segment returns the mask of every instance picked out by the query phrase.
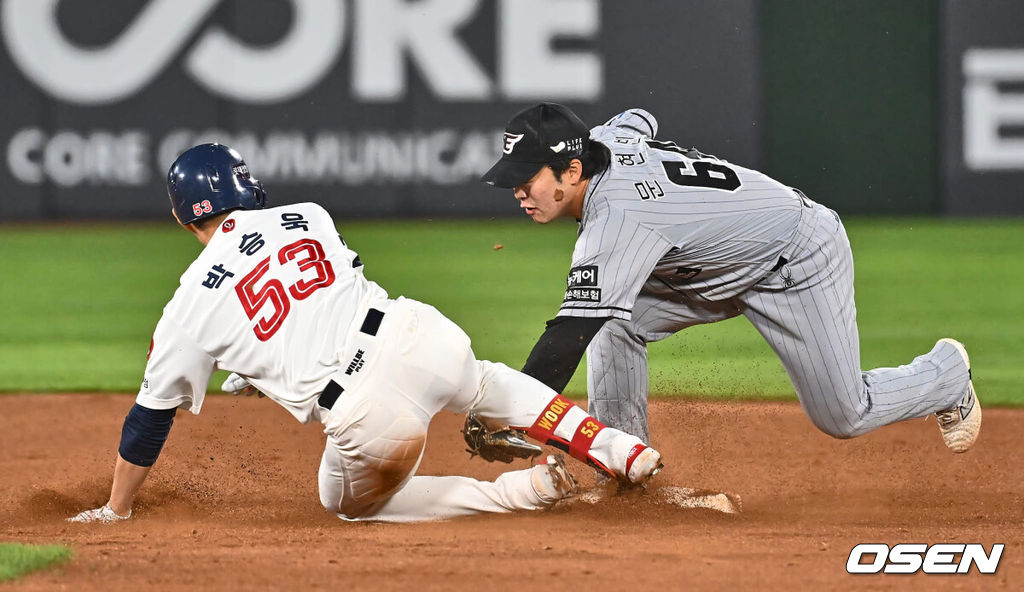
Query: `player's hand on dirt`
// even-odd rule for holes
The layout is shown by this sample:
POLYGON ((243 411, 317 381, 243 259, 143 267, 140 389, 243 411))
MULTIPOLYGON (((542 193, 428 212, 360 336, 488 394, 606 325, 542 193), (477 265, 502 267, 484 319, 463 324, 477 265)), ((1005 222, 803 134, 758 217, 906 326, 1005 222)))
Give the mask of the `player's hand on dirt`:
POLYGON ((71 518, 66 519, 68 522, 77 523, 109 523, 121 521, 129 519, 132 515, 130 509, 127 515, 120 515, 116 513, 110 508, 109 504, 104 504, 102 507, 84 511, 71 518))
POLYGON ((261 399, 266 396, 254 386, 245 378, 235 373, 231 373, 221 386, 222 391, 231 393, 237 396, 252 396, 254 395, 261 399))

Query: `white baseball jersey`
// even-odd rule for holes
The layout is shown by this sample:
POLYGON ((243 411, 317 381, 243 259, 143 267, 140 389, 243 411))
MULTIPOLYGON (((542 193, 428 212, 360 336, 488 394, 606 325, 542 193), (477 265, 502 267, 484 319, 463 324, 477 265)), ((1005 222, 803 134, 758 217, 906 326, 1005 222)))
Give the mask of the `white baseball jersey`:
POLYGON ((784 250, 792 242, 803 205, 800 194, 756 171, 649 137, 653 130, 618 124, 616 119, 591 129, 591 138, 606 145, 611 150, 611 166, 589 182, 566 291, 559 316, 629 318, 640 289, 654 293, 680 292, 702 300, 723 300, 736 295, 768 275, 784 250))
POLYGON ((311 421, 316 399, 339 364, 339 353, 353 323, 360 323, 368 302, 388 297, 384 289, 365 279, 357 254, 346 247, 327 211, 314 203, 303 203, 268 209, 231 212, 194 262, 181 277, 180 285, 157 324, 143 382, 136 402, 151 409, 188 408, 196 415, 200 412, 211 373, 218 368, 230 371, 249 379, 252 384, 304 423, 311 421))
MULTIPOLYGON (((549 506, 565 493, 545 495, 533 483, 551 482, 547 466, 510 471, 492 483, 459 476, 416 476, 431 419, 441 408, 464 414, 472 409, 500 425, 530 426, 554 404, 555 393, 542 384, 503 365, 476 360, 468 336, 433 307, 404 298, 389 301, 385 290, 365 279, 357 255, 341 240, 328 213, 315 204, 305 203, 262 210, 233 212, 226 218, 182 279, 158 324, 138 403, 157 410, 184 406, 199 414, 210 375, 217 368, 239 374, 302 422, 322 421, 327 438, 317 477, 322 505, 347 520, 415 521, 444 519, 477 513, 540 509, 549 506), (318 396, 332 379, 346 390, 328 406, 318 407, 318 396), (367 333, 362 325, 371 306, 386 316, 378 327, 367 333)), ((551 437, 574 443, 590 459, 626 476, 633 451, 645 445, 635 437, 610 428, 580 436, 591 417, 569 405, 558 409, 566 418, 551 428, 551 437)))

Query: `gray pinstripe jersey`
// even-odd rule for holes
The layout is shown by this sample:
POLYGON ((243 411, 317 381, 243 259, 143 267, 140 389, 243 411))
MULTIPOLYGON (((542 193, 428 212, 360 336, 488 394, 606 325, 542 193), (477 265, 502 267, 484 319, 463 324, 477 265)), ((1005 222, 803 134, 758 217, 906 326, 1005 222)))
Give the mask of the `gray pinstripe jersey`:
POLYGON ((611 166, 602 174, 592 179, 588 188, 566 292, 559 316, 630 318, 634 302, 641 289, 654 294, 682 293, 696 299, 723 300, 740 293, 768 275, 794 239, 800 216, 805 208, 801 194, 763 174, 690 149, 682 149, 672 143, 654 140, 632 125, 615 125, 616 120, 591 129, 591 138, 605 144, 612 152, 611 166))
POLYGON ((631 108, 591 131, 591 137, 609 146, 613 164, 588 187, 562 316, 616 317, 605 322, 587 348, 589 408, 598 420, 647 439, 647 344, 696 325, 744 315, 779 356, 811 421, 823 432, 841 438, 853 437, 894 422, 956 408, 961 401, 973 400, 967 354, 950 340, 940 340, 931 351, 904 365, 862 371, 854 294, 853 256, 843 224, 835 212, 754 171, 655 139, 657 126, 651 113, 631 108))

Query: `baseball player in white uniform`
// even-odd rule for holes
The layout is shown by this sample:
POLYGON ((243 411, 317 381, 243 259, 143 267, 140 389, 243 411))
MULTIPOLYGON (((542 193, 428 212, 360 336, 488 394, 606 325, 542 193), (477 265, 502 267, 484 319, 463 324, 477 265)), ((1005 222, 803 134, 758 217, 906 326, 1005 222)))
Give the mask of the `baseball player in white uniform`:
POLYGON ((319 490, 323 506, 343 519, 403 522, 443 519, 472 514, 546 508, 575 491, 575 483, 558 455, 529 469, 507 472, 491 483, 460 476, 416 476, 431 418, 442 409, 472 413, 499 426, 510 426, 544 443, 562 445, 571 455, 629 483, 643 483, 660 468, 660 454, 635 437, 607 427, 538 381, 500 364, 475 359, 467 334, 432 307, 406 298, 391 299, 381 287, 365 278, 359 257, 340 237, 329 214, 317 204, 303 203, 264 209, 265 193, 236 151, 218 144, 204 144, 184 152, 169 170, 168 187, 174 215, 205 247, 186 271, 155 330, 142 386, 124 424, 109 502, 70 519, 75 522, 109 522, 128 518, 136 495, 167 438, 177 408, 201 413, 211 372, 219 368, 233 372, 222 388, 232 392, 257 390, 288 410, 300 423, 321 422, 327 439, 319 470, 319 490))
POLYGON ((931 350, 903 366, 861 371, 852 253, 843 224, 835 212, 759 172, 657 138, 656 118, 642 109, 630 109, 589 130, 569 108, 545 102, 518 113, 507 125, 500 160, 481 179, 490 185, 512 189, 521 208, 539 224, 567 216, 580 222, 566 291, 560 308, 530 355, 523 370, 559 392, 568 383, 586 348, 590 410, 599 420, 647 439, 647 345, 691 326, 745 315, 779 356, 812 423, 835 438, 851 438, 896 421, 936 414, 944 443, 956 453, 968 450, 980 432, 981 408, 976 398, 966 349, 954 339, 940 339, 931 350))

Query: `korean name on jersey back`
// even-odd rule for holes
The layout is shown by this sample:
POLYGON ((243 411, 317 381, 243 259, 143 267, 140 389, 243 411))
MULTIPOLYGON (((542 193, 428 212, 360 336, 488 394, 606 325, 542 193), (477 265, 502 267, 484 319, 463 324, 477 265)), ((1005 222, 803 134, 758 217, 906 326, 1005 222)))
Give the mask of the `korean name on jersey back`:
POLYGON ((598 286, 598 266, 592 265, 572 267, 567 278, 567 288, 563 302, 599 302, 601 299, 601 290, 598 286))

